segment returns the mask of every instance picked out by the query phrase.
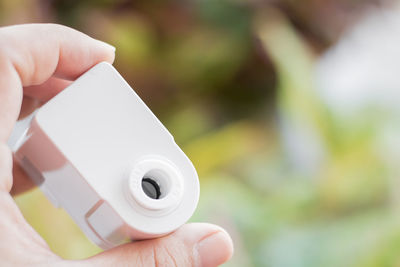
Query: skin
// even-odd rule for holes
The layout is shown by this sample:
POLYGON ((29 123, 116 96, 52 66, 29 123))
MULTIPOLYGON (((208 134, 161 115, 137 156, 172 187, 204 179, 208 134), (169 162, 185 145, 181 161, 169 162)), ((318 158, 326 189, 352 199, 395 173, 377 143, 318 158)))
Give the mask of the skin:
POLYGON ((101 61, 114 62, 115 48, 111 46, 65 26, 50 24, 28 24, 0 28, 0 219, 0 257, 2 266, 55 266, 59 265, 110 266, 217 266, 229 260, 233 252, 231 237, 221 228, 212 224, 200 223, 186 224, 170 235, 157 239, 126 244, 104 252, 87 259, 78 261, 67 261, 54 254, 43 239, 39 235, 26 221, 11 196, 29 190, 33 185, 18 165, 14 162, 12 154, 6 143, 13 127, 19 116, 24 116, 37 107, 50 99, 87 70, 101 61))

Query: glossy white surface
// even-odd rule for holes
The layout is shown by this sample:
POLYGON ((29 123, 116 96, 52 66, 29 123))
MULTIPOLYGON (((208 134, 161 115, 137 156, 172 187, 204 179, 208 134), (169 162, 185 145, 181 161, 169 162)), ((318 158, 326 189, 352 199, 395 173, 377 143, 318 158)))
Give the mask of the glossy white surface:
POLYGON ((17 157, 37 181, 42 181, 41 187, 54 202, 65 208, 91 239, 104 248, 109 248, 131 239, 150 238, 166 234, 176 229, 188 220, 196 208, 199 196, 199 185, 196 172, 191 162, 174 141, 171 135, 139 97, 110 64, 101 62, 83 75, 71 85, 38 110, 32 122, 25 141, 16 152, 17 157), (141 176, 150 176, 160 185, 162 193, 160 199, 152 199, 145 194, 141 187, 141 176))

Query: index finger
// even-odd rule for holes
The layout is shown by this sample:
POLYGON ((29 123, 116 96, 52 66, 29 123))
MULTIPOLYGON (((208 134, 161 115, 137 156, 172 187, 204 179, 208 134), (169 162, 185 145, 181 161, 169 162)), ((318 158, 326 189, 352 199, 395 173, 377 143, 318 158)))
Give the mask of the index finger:
POLYGON ((6 142, 19 113, 23 93, 21 89, 25 86, 29 86, 41 84, 53 76, 72 80, 78 77, 94 65, 102 61, 113 62, 115 54, 115 48, 103 42, 99 41, 73 29, 64 26, 52 24, 27 24, 0 28, 0 142, 6 142))

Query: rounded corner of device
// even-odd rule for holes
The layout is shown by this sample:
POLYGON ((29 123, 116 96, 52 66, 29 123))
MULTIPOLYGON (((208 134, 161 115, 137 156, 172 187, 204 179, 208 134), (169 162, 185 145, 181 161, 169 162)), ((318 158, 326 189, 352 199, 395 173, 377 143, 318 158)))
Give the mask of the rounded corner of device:
POLYGON ((195 181, 196 179, 198 183, 199 182, 199 178, 198 173, 193 163, 186 154, 184 154, 188 165, 195 179, 195 181))
POLYGON ((106 61, 103 61, 97 64, 99 66, 105 66, 114 68, 112 64, 106 61))
MULTIPOLYGON (((122 78, 119 73, 112 64, 106 61, 101 61, 103 62, 98 63, 87 72, 88 75, 103 76, 106 74, 111 74, 114 76, 118 76, 118 77, 122 78)), ((105 77, 109 77, 110 76, 106 75, 105 77)))
POLYGON ((92 69, 92 70, 101 69, 110 69, 116 72, 117 72, 112 64, 106 61, 103 61, 95 65, 92 69))

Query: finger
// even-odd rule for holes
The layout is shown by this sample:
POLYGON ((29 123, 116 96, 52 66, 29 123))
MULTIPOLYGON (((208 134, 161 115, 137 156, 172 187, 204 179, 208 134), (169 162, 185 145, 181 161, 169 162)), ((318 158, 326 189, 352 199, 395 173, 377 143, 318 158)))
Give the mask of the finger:
POLYGON ((22 82, 23 86, 28 86, 41 84, 51 77, 53 74, 61 78, 74 80, 97 62, 104 61, 113 62, 115 48, 103 42, 94 39, 80 32, 62 25, 52 24, 26 24, 6 27, 0 29, 0 46, 4 52, 8 52, 7 56, 15 68, 18 72, 22 82))
POLYGON ((0 191, 0 243, 0 250, 1 266, 54 266, 56 262, 60 262, 60 258, 53 254, 45 242, 24 219, 20 211, 10 195, 4 191, 0 191))
POLYGON ((124 245, 99 254, 84 261, 94 266, 183 266, 197 266, 212 267, 217 266, 229 260, 233 253, 233 246, 232 241, 228 234, 221 228, 215 225, 200 223, 194 223, 183 226, 173 234, 158 239, 136 242, 124 245))
POLYGON ((12 154, 10 149, 6 144, 0 143, 0 192, 2 191, 9 192, 12 186, 13 181, 12 178, 12 166, 13 162, 12 158, 12 154))
POLYGON ((59 78, 55 77, 51 77, 46 81, 42 84, 24 87, 24 95, 32 98, 38 100, 43 103, 46 102, 56 95, 72 83, 72 81, 59 78))
POLYGON ((0 259, 9 258, 5 256, 10 253, 15 253, 20 247, 25 253, 30 246, 30 250, 39 249, 43 253, 50 255, 47 245, 41 237, 28 225, 9 193, 12 185, 12 176, 11 172, 12 168, 12 153, 8 146, 0 143, 0 219, 0 259), (10 247, 14 251, 8 251, 10 247), (26 246, 23 250, 22 248, 26 246))
MULTIPOLYGON (((2 56, 0 54, 0 101, 1 99, 0 108, 0 143, 5 143, 18 116, 20 106, 22 99, 22 95, 21 84, 18 75, 15 70, 13 70, 9 63, 2 60, 2 56)), ((0 161, 2 161, 1 157, 0 161)))
POLYGON ((53 76, 73 80, 79 76, 94 65, 102 61, 113 62, 115 49, 111 46, 65 26, 50 24, 27 24, 0 28, 0 98, 2 101, 0 108, 0 141, 6 141, 18 116, 20 106, 22 97, 22 87, 42 84, 53 76))

